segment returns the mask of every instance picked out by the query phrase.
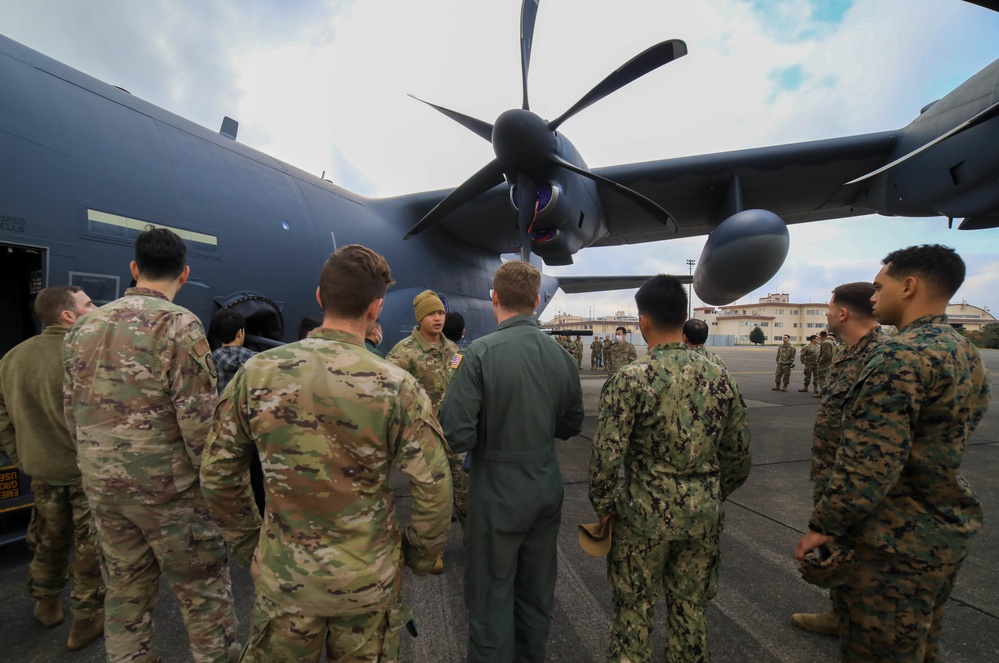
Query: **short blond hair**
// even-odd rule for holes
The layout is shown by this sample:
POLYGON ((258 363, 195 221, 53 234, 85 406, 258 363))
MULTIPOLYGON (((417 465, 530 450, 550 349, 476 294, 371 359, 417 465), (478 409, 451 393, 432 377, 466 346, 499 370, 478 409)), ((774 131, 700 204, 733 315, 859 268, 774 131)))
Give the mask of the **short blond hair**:
POLYGON ((512 260, 501 265, 494 274, 493 287, 500 305, 507 310, 523 313, 532 313, 536 307, 541 281, 541 272, 527 262, 512 260))

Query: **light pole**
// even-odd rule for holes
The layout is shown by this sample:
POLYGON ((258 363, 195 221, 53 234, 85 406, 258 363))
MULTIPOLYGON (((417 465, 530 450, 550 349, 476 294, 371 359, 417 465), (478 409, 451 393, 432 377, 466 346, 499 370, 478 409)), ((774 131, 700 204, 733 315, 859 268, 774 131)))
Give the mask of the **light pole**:
MULTIPOLYGON (((688 286, 688 320, 692 315, 692 281, 688 286)), ((692 277, 692 267, 696 264, 696 260, 692 259, 687 259, 686 263, 688 267, 688 275, 692 277)))

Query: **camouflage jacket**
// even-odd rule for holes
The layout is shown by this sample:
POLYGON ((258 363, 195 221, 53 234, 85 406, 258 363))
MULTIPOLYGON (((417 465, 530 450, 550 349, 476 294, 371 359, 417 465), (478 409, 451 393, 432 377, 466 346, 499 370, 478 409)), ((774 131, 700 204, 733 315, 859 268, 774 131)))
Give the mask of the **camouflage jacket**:
POLYGON ((312 615, 355 615, 369 613, 398 601, 403 561, 421 575, 429 571, 445 541, 450 523, 452 488, 440 428, 431 411, 429 399, 411 375, 367 351, 360 336, 321 327, 306 339, 261 353, 249 360, 222 394, 205 450, 201 472, 202 490, 237 562, 245 565, 252 554, 255 589, 280 604, 295 606, 312 615), (409 477, 413 498, 410 525, 401 532, 389 479, 393 464, 409 477), (247 472, 252 454, 258 454, 263 467, 266 504, 263 525, 253 500, 247 472))
POLYGON ((975 347, 948 324, 946 316, 927 316, 912 322, 871 352, 856 381, 844 399, 841 433, 834 464, 827 472, 822 493, 808 524, 813 530, 864 543, 881 550, 931 563, 956 563, 965 557, 969 541, 982 525, 982 509, 977 496, 959 472, 966 441, 988 408, 990 384, 987 372, 975 347))
POLYGON ((691 352, 701 355, 714 363, 727 370, 727 366, 720 356, 709 350, 703 345, 690 347, 691 352))
POLYGON ((778 365, 785 364, 793 365, 796 353, 796 348, 789 343, 784 345, 783 341, 778 347, 776 357, 776 362, 778 365))
POLYGON ((583 348, 583 344, 581 339, 578 339, 573 341, 572 355, 577 358, 582 358, 583 348))
POLYGON ((171 500, 197 483, 202 451, 211 424, 212 412, 217 398, 215 372, 202 324, 193 313, 169 301, 161 292, 144 288, 129 288, 122 298, 94 310, 73 326, 65 337, 62 354, 66 377, 64 383, 64 404, 67 424, 75 439, 84 489, 89 501, 104 503, 157 504, 171 500))
POLYGON ((599 415, 589 465, 589 498, 598 516, 615 513, 636 529, 664 539, 696 538, 718 529, 722 521, 722 501, 748 478, 750 467, 750 435, 745 406, 738 388, 728 372, 677 342, 655 346, 648 356, 623 368, 609 378, 601 391, 599 415), (623 481, 618 475, 623 464, 623 481))
POLYGON ((416 378, 431 400, 434 414, 438 414, 452 376, 453 370, 451 363, 458 349, 454 343, 442 335, 440 345, 435 347, 426 340, 415 326, 411 335, 398 342, 387 355, 386 359, 402 368, 416 378))
POLYGON ((600 340, 594 339, 590 345, 591 353, 595 355, 599 355, 603 349, 603 345, 600 340))
POLYGON ((625 365, 637 359, 637 353, 633 345, 625 339, 612 345, 604 359, 609 363, 609 370, 612 374, 625 365))
POLYGON ((875 327, 841 355, 833 366, 827 388, 820 405, 813 432, 810 478, 816 483, 814 500, 818 502, 828 470, 834 462, 842 428, 845 402, 848 395, 858 380, 861 370, 866 364, 872 352, 877 349, 886 338, 879 327, 875 327))
POLYGON ((819 367, 830 367, 832 364, 834 356, 836 352, 836 344, 830 339, 828 338, 819 344, 818 356, 816 362, 819 367))
POLYGON ((0 363, 0 445, 19 469, 34 479, 56 485, 68 485, 80 482, 80 472, 76 458, 76 450, 66 424, 63 405, 63 386, 62 343, 69 327, 51 324, 40 334, 27 339, 7 352, 0 363))
POLYGON ((810 344, 810 342, 801 348, 800 359, 802 364, 813 368, 817 366, 818 358, 819 346, 810 344))

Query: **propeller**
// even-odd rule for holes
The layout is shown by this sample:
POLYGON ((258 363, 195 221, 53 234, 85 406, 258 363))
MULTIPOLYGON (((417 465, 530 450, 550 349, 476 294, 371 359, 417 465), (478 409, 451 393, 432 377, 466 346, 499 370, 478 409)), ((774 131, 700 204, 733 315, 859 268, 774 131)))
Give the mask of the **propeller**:
POLYGON ((631 82, 672 61, 687 54, 686 44, 679 40, 667 40, 653 46, 634 57, 605 78, 556 119, 549 122, 529 110, 528 75, 535 23, 540 0, 524 0, 521 15, 521 56, 523 99, 522 108, 505 111, 492 124, 410 96, 432 107, 492 143, 496 158, 455 189, 430 211, 407 233, 406 238, 410 238, 436 223, 449 213, 506 180, 512 186, 516 184, 519 198, 517 224, 523 260, 527 260, 530 253, 530 232, 538 207, 538 184, 547 181, 556 169, 561 168, 590 179, 631 199, 641 208, 675 232, 678 225, 668 212, 649 198, 625 186, 593 173, 581 165, 570 162, 560 154, 556 130, 564 121, 631 82))

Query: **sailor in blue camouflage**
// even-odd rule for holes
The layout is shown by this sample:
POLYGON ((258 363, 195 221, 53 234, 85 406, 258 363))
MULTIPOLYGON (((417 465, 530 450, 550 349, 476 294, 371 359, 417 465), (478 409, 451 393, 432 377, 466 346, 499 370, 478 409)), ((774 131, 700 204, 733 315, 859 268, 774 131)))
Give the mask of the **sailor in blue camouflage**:
POLYGON ((383 257, 365 247, 349 244, 332 255, 321 272, 320 287, 324 323, 306 339, 258 354, 243 366, 220 399, 201 469, 203 491, 238 563, 250 566, 256 591, 250 634, 240 661, 247 663, 270 661, 318 662, 325 644, 328 660, 389 663, 399 659, 400 630, 413 615, 402 602, 403 564, 420 576, 430 572, 446 539, 450 524, 451 486, 443 437, 427 395, 411 374, 370 352, 362 341, 378 317, 391 276, 383 257), (410 524, 399 524, 389 474, 397 466, 409 479, 412 497, 410 524), (247 469, 254 454, 262 458, 266 504, 262 522, 250 495, 247 469))
POLYGON ((938 642, 945 604, 972 539, 982 524, 982 507, 975 493, 959 471, 966 442, 989 406, 990 380, 976 348, 950 325, 945 313, 949 299, 964 280, 964 263, 951 248, 934 245, 913 247, 888 254, 876 278, 875 311, 880 323, 895 325, 899 331, 869 354, 842 406, 841 430, 833 464, 823 473, 821 493, 796 552, 798 558, 835 538, 855 549, 858 565, 845 584, 836 589, 842 661, 940 661, 938 642))
POLYGON ((636 294, 640 329, 650 348, 650 354, 621 368, 610 377, 601 391, 598 421, 591 454, 589 499, 602 522, 615 518, 608 568, 613 611, 607 661, 651 661, 653 610, 660 593, 665 590, 668 615, 667 661, 709 661, 705 608, 717 591, 720 534, 723 520, 722 502, 747 479, 750 468, 750 438, 745 406, 736 384, 725 369, 682 344, 682 326, 688 305, 683 287, 675 278, 661 275, 649 280, 636 294))
POLYGON ((137 286, 126 290, 123 297, 88 314, 68 331, 62 348, 65 369, 64 400, 67 424, 75 439, 84 490, 93 512, 106 572, 105 643, 110 663, 158 661, 153 649, 152 614, 162 577, 177 597, 187 630, 191 653, 196 663, 230 662, 238 653, 228 560, 224 541, 201 494, 198 473, 216 399, 215 373, 202 325, 193 313, 171 302, 189 275, 184 241, 167 229, 144 231, 136 240, 136 260, 130 264, 137 286))

